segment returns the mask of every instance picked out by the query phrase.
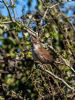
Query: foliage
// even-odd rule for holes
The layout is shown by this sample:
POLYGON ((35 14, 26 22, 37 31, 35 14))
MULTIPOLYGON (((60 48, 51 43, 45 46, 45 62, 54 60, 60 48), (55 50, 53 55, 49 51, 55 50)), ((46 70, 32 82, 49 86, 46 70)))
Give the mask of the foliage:
MULTIPOLYGON (((3 3, 7 8, 9 15, 9 17, 0 16, 0 42, 2 43, 0 46, 0 96, 0 100, 44 100, 42 99, 49 100, 67 100, 69 99, 74 100, 74 92, 61 81, 58 79, 57 79, 45 71, 46 70, 50 71, 61 78, 62 79, 64 79, 70 86, 75 87, 75 75, 73 71, 72 69, 71 71, 71 65, 73 69, 75 65, 75 42, 74 44, 75 38, 75 26, 70 23, 69 18, 61 12, 60 11, 59 7, 60 3, 54 4, 54 5, 47 0, 47 1, 41 0, 41 5, 42 9, 40 9, 40 4, 37 11, 37 12, 33 14, 28 13, 27 15, 23 15, 20 20, 18 20, 14 17, 15 18, 12 17, 6 2, 3 0, 4 1, 3 3), (31 51, 32 45, 30 40, 30 36, 29 32, 31 32, 33 34, 38 35, 43 46, 47 49, 51 49, 50 46, 54 48, 55 52, 53 51, 56 58, 56 62, 60 62, 56 64, 57 68, 51 65, 45 65, 47 66, 42 65, 45 70, 40 69, 41 64, 34 61, 33 58, 32 53, 32 49, 31 51), (20 36, 19 34, 20 32, 20 36)), ((15 6, 11 7, 14 8, 15 6)), ((30 2, 31 4, 31 1, 29 0, 30 2)))

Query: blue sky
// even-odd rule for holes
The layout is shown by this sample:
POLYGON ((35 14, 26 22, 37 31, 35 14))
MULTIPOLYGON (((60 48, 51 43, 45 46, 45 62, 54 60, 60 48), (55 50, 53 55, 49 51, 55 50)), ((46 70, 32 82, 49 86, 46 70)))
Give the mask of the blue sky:
MULTIPOLYGON (((28 4, 28 0, 17 0, 15 11, 16 15, 17 18, 22 16, 22 8, 24 5, 24 10, 23 15, 27 13, 28 9, 27 2, 28 4)), ((75 11, 75 1, 69 1, 71 2, 66 2, 61 6, 60 10, 66 14, 68 16, 72 16, 75 11)), ((31 12, 35 12, 37 10, 35 8, 37 4, 37 0, 32 0, 32 3, 30 9, 31 12)), ((6 7, 2 8, 0 8, 0 12, 3 14, 1 15, 8 16, 8 12, 6 8, 6 7)), ((3 7, 1 5, 3 4, 0 3, 0 6, 3 7)), ((8 4, 10 0, 5 0, 8 1, 8 4)), ((0 1, 1 1, 2 0, 0 0, 0 1)))
MULTIPOLYGON (((60 7, 60 11, 64 13, 69 17, 73 16, 75 13, 75 1, 68 1, 70 2, 66 2, 60 7)), ((75 24, 75 18, 70 18, 70 22, 75 24)))
MULTIPOLYGON (((22 16, 22 8, 24 5, 24 10, 23 14, 26 14, 28 10, 28 5, 27 7, 28 0, 17 0, 18 2, 16 4, 16 8, 14 9, 16 14, 16 16, 17 18, 22 16)), ((30 8, 31 12, 35 12, 36 11, 35 8, 37 4, 37 0, 32 0, 32 3, 30 8)), ((8 16, 8 12, 5 6, 2 8, 0 8, 0 12, 3 14, 1 15, 8 16)), ((2 5, 0 2, 0 7, 2 5)), ((8 1, 9 4, 9 0, 5 0, 8 1)), ((11 9, 10 11, 12 11, 11 9)), ((12 14, 12 16, 13 16, 13 15, 12 14)))

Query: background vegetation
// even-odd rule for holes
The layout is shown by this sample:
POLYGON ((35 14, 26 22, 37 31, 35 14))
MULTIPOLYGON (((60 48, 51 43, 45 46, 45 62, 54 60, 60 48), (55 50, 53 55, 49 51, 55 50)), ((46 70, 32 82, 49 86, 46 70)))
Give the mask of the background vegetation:
MULTIPOLYGON (((74 100, 75 94, 74 87, 75 89, 75 69, 74 71, 75 63, 75 35, 74 16, 74 12, 73 10, 74 4, 72 8, 72 13, 71 10, 71 6, 69 9, 71 13, 70 13, 69 15, 68 10, 61 9, 63 8, 64 2, 55 1, 54 2, 50 0, 38 0, 34 11, 31 11, 32 0, 28 0, 27 4, 28 6, 28 10, 25 15, 25 12, 24 14, 25 6, 22 6, 22 15, 18 16, 17 17, 18 12, 16 12, 16 8, 18 3, 19 3, 19 0, 2 0, 0 3, 2 8, 2 10, 4 6, 7 11, 7 16, 4 16, 1 11, 0 18, 0 100, 70 100, 74 100), (29 33, 35 34, 39 37, 42 44, 46 49, 51 50, 54 52, 54 56, 56 57, 56 61, 54 62, 60 62, 56 64, 57 68, 56 68, 51 65, 42 65, 39 63, 34 62, 31 49, 32 45, 31 44, 30 37, 29 33), (65 12, 66 14, 62 13, 65 12), (65 15, 68 14, 68 16, 65 15)), ((69 2, 65 2, 65 3, 69 3, 72 4, 69 2)), ((67 6, 66 9, 68 9, 67 6)))

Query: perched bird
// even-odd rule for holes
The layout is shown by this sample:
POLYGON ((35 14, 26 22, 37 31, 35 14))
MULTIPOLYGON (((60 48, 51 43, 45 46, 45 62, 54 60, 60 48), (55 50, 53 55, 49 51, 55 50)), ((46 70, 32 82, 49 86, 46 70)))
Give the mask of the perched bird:
POLYGON ((49 64, 53 62, 54 60, 54 58, 52 52, 49 51, 44 48, 41 43, 38 37, 35 37, 31 35, 31 39, 32 47, 32 51, 34 60, 39 61, 44 64, 49 64))

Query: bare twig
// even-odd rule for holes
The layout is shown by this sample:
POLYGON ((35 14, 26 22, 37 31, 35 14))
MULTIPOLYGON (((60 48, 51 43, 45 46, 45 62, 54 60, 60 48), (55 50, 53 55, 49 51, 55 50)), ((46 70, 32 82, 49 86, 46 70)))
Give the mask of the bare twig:
POLYGON ((15 5, 15 1, 14 0, 10 0, 10 6, 12 9, 12 11, 14 15, 14 19, 16 19, 17 16, 18 18, 16 10, 12 7, 15 5))
POLYGON ((49 9, 51 9, 56 6, 60 4, 61 3, 57 3, 53 5, 49 7, 48 6, 40 22, 41 25, 44 18, 45 18, 47 13, 49 9))
POLYGON ((40 22, 41 25, 43 21, 46 16, 47 12, 49 8, 47 8, 40 22))

